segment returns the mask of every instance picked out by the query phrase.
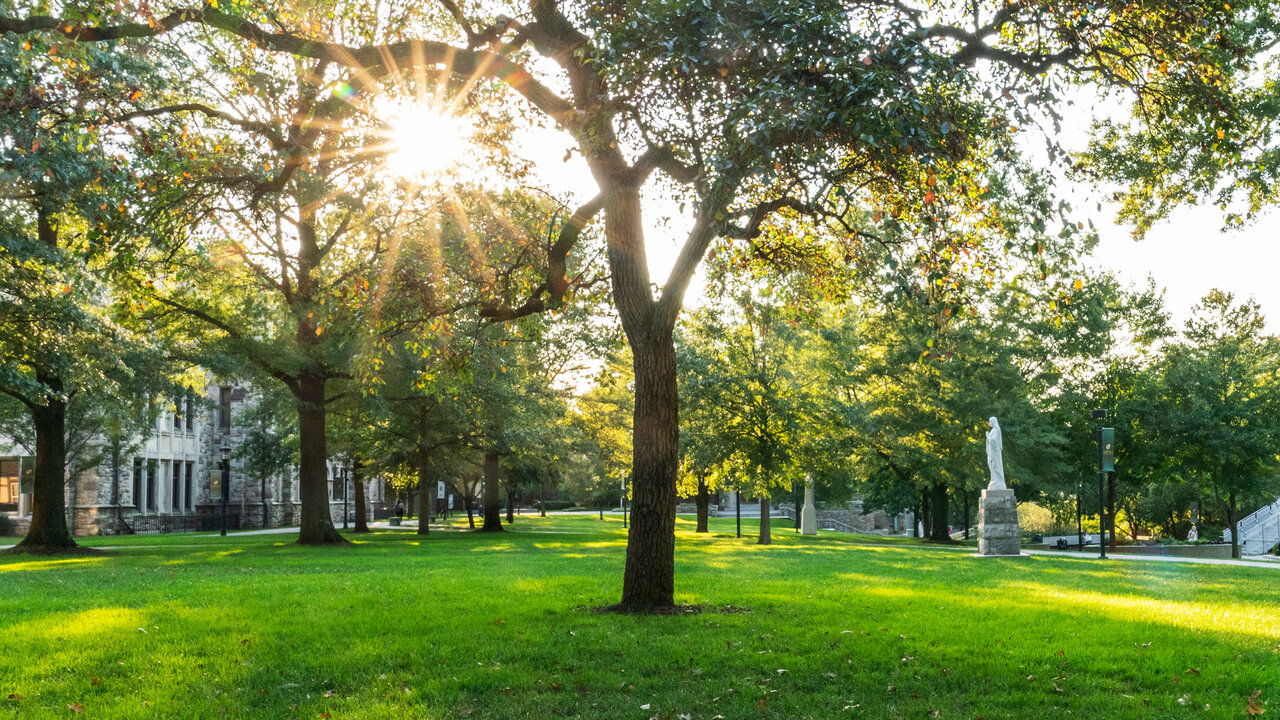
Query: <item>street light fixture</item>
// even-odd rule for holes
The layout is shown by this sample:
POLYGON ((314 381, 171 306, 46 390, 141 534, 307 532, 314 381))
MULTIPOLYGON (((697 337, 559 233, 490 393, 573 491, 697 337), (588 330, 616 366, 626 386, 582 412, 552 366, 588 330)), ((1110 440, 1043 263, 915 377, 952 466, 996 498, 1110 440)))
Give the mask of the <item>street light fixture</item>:
POLYGON ((1091 416, 1095 422, 1098 450, 1098 482, 1099 504, 1099 559, 1106 559, 1106 518, 1105 487, 1106 473, 1104 466, 1103 422, 1107 416, 1107 411, 1102 409, 1092 411, 1091 416))
POLYGON ((219 449, 220 456, 221 486, 221 527, 220 536, 226 536, 227 532, 227 517, 230 474, 230 462, 229 457, 231 449, 225 442, 219 449))

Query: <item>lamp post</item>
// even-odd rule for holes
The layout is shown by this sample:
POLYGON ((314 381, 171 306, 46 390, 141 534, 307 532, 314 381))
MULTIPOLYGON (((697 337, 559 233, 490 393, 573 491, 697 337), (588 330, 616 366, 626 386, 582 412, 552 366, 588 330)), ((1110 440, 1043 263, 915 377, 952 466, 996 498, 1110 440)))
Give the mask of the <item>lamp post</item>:
POLYGON ((799 483, 793 480, 793 489, 795 516, 795 532, 799 534, 801 523, 801 501, 799 493, 799 483))
POLYGON ((1103 431, 1102 422, 1107 416, 1107 411, 1102 409, 1092 411, 1091 416, 1095 423, 1097 439, 1098 461, 1099 526, 1099 559, 1106 559, 1106 522, 1105 485, 1106 473, 1104 469, 1103 440, 1103 431))
POLYGON ((220 536, 226 536, 227 532, 227 512, 229 496, 230 466, 229 454, 231 448, 225 443, 219 448, 220 458, 221 484, 221 527, 220 536))
POLYGON ((343 530, 349 529, 348 506, 348 492, 349 470, 345 464, 344 464, 341 470, 342 481, 343 503, 344 516, 343 521, 343 530))
POLYGON ((742 498, 741 491, 737 489, 736 494, 735 510, 736 516, 736 536, 741 539, 741 506, 742 498))

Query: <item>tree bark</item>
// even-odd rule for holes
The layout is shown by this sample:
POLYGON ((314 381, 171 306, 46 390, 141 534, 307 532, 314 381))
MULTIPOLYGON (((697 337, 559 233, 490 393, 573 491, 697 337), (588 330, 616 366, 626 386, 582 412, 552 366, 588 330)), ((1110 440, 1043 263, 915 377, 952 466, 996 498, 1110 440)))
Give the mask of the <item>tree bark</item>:
POLYGON ((1232 492, 1229 495, 1229 500, 1226 509, 1227 522, 1231 532, 1231 557, 1237 559, 1241 558, 1238 533, 1237 507, 1236 493, 1232 492))
POLYGON ((464 496, 463 500, 467 516, 470 530, 475 530, 476 526, 474 518, 474 503, 470 496, 464 496))
POLYGON ((53 374, 37 373, 37 381, 48 389, 48 400, 31 408, 31 414, 36 437, 36 453, 30 527, 26 536, 11 552, 18 553, 56 553, 75 552, 79 547, 72 537, 66 520, 65 485, 66 449, 65 444, 66 422, 66 402, 62 395, 63 383, 61 378, 53 374))
POLYGON ((762 545, 771 545, 771 539, 770 497, 766 496, 762 496, 760 500, 760 515, 759 532, 757 544, 762 545))
POLYGON ((633 453, 631 525, 628 538, 621 608, 627 610, 674 606, 674 536, 678 458, 678 402, 675 354, 671 331, 661 328, 645 337, 630 335, 635 375, 635 406, 633 418, 633 453))
POLYGON ((418 448, 418 494, 422 499, 417 530, 417 535, 428 535, 431 517, 426 498, 430 497, 430 477, 429 454, 428 450, 424 448, 418 448))
POLYGON ((483 498, 484 512, 484 521, 480 532, 503 532, 500 514, 500 473, 498 455, 495 451, 487 450, 484 456, 483 498))
POLYGON ((967 490, 965 490, 962 495, 964 506, 963 504, 964 514, 964 532, 963 536, 964 540, 970 540, 970 534, 971 516, 970 512, 971 508, 970 497, 967 490))
POLYGON ((705 479, 700 478, 698 482, 698 489, 696 499, 696 507, 697 519, 696 532, 701 533, 709 533, 708 527, 709 507, 710 498, 708 489, 705 479))
POLYGON ((507 524, 513 524, 514 520, 514 501, 515 495, 514 490, 508 489, 506 498, 507 502, 506 519, 507 524))
POLYGON ((364 479, 362 471, 363 463, 359 458, 352 458, 352 484, 354 493, 355 519, 354 533, 366 533, 370 531, 367 522, 367 506, 364 479))
POLYGON ((299 479, 301 514, 298 544, 347 544, 347 540, 338 533, 332 522, 328 484, 326 428, 325 377, 304 372, 298 379, 296 397, 299 420, 299 444, 300 448, 299 479))
POLYGON ((949 495, 946 485, 942 483, 933 484, 929 491, 931 528, 929 539, 934 542, 945 543, 952 543, 948 526, 949 512, 949 495))

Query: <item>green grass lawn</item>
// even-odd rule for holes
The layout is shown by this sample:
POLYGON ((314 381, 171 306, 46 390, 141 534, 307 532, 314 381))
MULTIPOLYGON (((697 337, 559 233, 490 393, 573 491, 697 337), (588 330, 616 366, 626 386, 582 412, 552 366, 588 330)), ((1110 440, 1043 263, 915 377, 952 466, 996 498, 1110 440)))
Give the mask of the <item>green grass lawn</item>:
POLYGON ((0 718, 107 718, 698 718, 1236 718, 1245 714, 1251 693, 1273 715, 1280 700, 1280 570, 1066 557, 974 559, 971 548, 942 548, 829 534, 806 539, 775 523, 776 544, 765 548, 732 536, 733 520, 715 521, 716 536, 697 536, 683 517, 677 549, 677 601, 722 609, 686 616, 616 616, 590 610, 619 599, 625 540, 620 518, 523 518, 504 536, 439 531, 423 542, 408 529, 355 536, 352 548, 298 548, 287 535, 213 537, 189 535, 95 538, 85 544, 123 547, 110 555, 72 558, 0 557, 0 718))

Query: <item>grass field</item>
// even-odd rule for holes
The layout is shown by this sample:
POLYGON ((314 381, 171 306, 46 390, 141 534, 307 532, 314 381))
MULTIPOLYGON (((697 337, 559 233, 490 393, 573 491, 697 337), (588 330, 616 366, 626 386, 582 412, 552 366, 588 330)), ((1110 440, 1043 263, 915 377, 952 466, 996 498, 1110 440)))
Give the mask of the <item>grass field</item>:
POLYGON ((1251 707, 1277 715, 1280 695, 1280 570, 1064 557, 974 559, 971 548, 941 548, 832 535, 804 538, 776 526, 776 544, 764 548, 732 537, 732 520, 713 525, 717 535, 697 536, 682 517, 677 552, 677 601, 718 608, 698 615, 633 617, 593 612, 618 600, 625 539, 619 518, 522 518, 503 536, 441 531, 422 542, 408 529, 354 536, 354 548, 296 548, 288 535, 214 537, 182 535, 92 539, 90 545, 119 547, 109 555, 63 559, 0 556, 0 718, 672 718, 1239 718, 1251 707))

